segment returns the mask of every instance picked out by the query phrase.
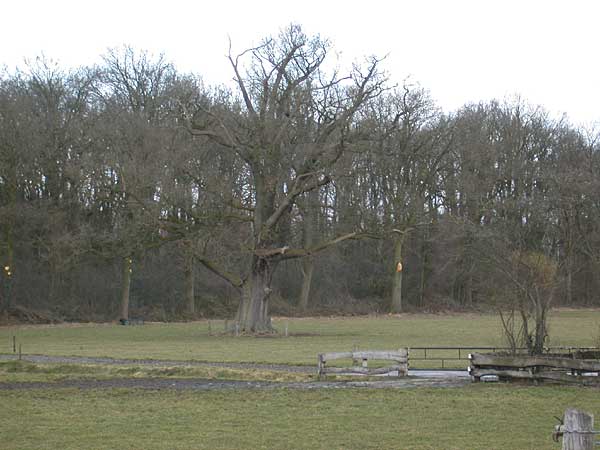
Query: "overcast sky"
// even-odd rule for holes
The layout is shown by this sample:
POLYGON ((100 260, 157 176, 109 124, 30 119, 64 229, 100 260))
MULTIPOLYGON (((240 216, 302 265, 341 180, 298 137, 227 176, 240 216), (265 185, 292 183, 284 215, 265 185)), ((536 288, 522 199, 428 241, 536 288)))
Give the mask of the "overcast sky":
POLYGON ((300 23, 309 34, 318 33, 332 41, 343 62, 348 63, 365 55, 388 55, 385 66, 394 81, 400 83, 407 77, 425 87, 444 110, 449 111, 469 102, 519 95, 531 103, 544 105, 555 117, 565 112, 575 124, 589 125, 600 120, 600 0, 398 0, 394 1, 280 0, 251 1, 119 0, 90 1, 80 0, 8 0, 2 3, 0 29, 0 63, 10 70, 23 65, 23 60, 43 53, 69 67, 96 63, 107 48, 126 44, 155 53, 164 53, 180 70, 198 73, 210 84, 228 81, 232 77, 225 56, 230 35, 234 50, 243 50, 291 22, 300 23))

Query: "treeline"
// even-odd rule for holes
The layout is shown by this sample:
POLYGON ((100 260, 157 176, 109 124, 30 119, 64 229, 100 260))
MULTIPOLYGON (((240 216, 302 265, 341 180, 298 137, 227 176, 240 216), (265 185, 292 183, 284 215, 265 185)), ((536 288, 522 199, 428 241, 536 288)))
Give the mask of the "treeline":
POLYGON ((392 87, 374 57, 344 72, 324 68, 330 45, 322 38, 306 36, 298 26, 290 26, 258 47, 230 58, 234 88, 206 87, 197 76, 180 73, 167 60, 125 47, 107 52, 100 66, 69 71, 41 58, 17 73, 4 73, 0 81, 0 217, 1 309, 6 312, 16 307, 47 311, 67 319, 113 319, 139 315, 151 318, 236 314, 244 329, 256 331, 270 327, 269 311, 288 313, 401 311, 407 309, 476 308, 542 296, 564 306, 600 306, 600 158, 598 134, 580 129, 520 100, 472 104, 450 113, 441 111, 423 88, 412 85, 392 87))

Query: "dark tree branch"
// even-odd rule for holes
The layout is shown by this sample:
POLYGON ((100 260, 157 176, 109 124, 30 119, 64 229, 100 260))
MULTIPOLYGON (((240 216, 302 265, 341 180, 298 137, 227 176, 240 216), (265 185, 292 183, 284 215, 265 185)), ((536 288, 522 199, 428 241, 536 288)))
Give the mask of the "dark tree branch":
POLYGON ((239 289, 243 286, 244 280, 240 277, 228 271, 224 268, 215 262, 206 258, 204 255, 194 254, 196 260, 209 270, 221 278, 226 281, 232 286, 239 289))

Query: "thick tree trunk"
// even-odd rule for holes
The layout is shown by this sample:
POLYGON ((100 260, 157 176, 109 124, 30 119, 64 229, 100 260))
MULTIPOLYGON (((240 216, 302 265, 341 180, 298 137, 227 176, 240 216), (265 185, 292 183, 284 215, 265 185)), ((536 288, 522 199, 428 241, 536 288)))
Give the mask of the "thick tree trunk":
POLYGON ((566 257, 567 261, 566 262, 566 288, 565 286, 566 292, 566 301, 567 305, 572 306, 573 302, 573 284, 574 258, 571 245, 569 244, 566 257))
POLYGON ((427 261, 427 257, 423 252, 421 262, 421 269, 419 287, 419 299, 418 297, 419 304, 419 308, 423 308, 425 303, 425 292, 427 280, 427 271, 426 267, 427 261))
POLYGON ((394 269, 392 289, 391 308, 391 313, 399 313, 403 311, 402 298, 402 285, 403 269, 401 265, 402 263, 402 254, 404 238, 402 235, 395 238, 394 247, 394 263, 395 265, 394 269))
POLYGON ((60 279, 60 274, 51 262, 49 269, 49 274, 50 278, 48 288, 48 303, 53 306, 59 302, 59 289, 61 284, 60 279))
POLYGON ((271 319, 268 313, 268 302, 271 291, 271 281, 273 272, 273 268, 268 260, 263 258, 259 258, 255 256, 253 261, 252 272, 242 287, 242 295, 236 319, 240 331, 251 333, 272 331, 271 319))
MULTIPOLYGON (((545 343, 547 336, 547 313, 549 308, 549 304, 551 300, 549 301, 544 298, 538 296, 535 306, 535 331, 533 353, 536 354, 543 354, 545 343)), ((551 294, 550 299, 553 298, 551 294)))
POLYGON ((11 171, 12 177, 8 184, 8 194, 9 203, 11 207, 9 211, 9 220, 6 227, 6 238, 7 254, 2 268, 4 283, 4 302, 0 301, 0 308, 4 308, 6 310, 10 309, 14 304, 12 288, 13 288, 13 280, 15 272, 14 249, 14 219, 16 216, 16 171, 11 171))
POLYGON ((567 267, 566 282, 566 301, 567 305, 571 306, 573 302, 573 294, 572 296, 573 288, 572 289, 573 282, 572 284, 573 276, 572 268, 570 265, 567 267))
POLYGON ((12 283, 15 269, 14 264, 12 227, 10 225, 7 230, 7 258, 2 269, 2 278, 4 281, 3 291, 4 301, 0 301, 0 309, 4 310, 8 310, 13 306, 12 295, 13 297, 12 288, 12 283))
POLYGON ((429 252, 430 252, 428 240, 429 238, 429 227, 424 227, 423 229, 421 247, 421 266, 419 288, 419 307, 423 308, 425 301, 425 293, 427 285, 429 274, 429 252))
POLYGON ((195 295, 194 286, 195 282, 194 265, 194 260, 193 253, 190 248, 186 247, 184 250, 185 254, 184 255, 185 260, 184 263, 184 281, 185 299, 188 313, 194 316, 196 312, 195 303, 195 295))
MULTIPOLYGON (((303 211, 303 246, 308 249, 314 245, 315 241, 315 236, 318 226, 318 214, 319 192, 317 188, 307 194, 306 201, 303 211)), ((307 310, 309 301, 314 269, 314 258, 310 256, 302 259, 302 284, 299 302, 300 309, 304 312, 307 310)))
POLYGON ((129 320, 129 310, 130 290, 132 267, 132 260, 129 256, 122 259, 122 282, 121 286, 120 307, 120 315, 119 319, 124 320, 129 320))
POLYGON ((308 309, 308 305, 310 296, 310 292, 312 283, 312 279, 314 268, 314 261, 312 257, 305 257, 302 261, 302 271, 303 277, 301 291, 300 295, 299 304, 300 309, 304 312, 308 309))
POLYGON ((464 304, 467 308, 471 308, 473 305, 473 278, 472 269, 473 268, 469 267, 469 271, 466 276, 466 279, 464 285, 464 304))
POLYGON ((566 304, 571 306, 573 302, 573 274, 574 266, 573 243, 573 228, 571 220, 572 214, 569 212, 565 212, 559 223, 564 230, 563 244, 561 250, 562 257, 565 268, 565 290, 566 304))
MULTIPOLYGON (((462 293, 461 302, 465 307, 470 308, 473 306, 473 294, 474 284, 473 276, 474 268, 473 245, 473 237, 470 232, 467 232, 464 239, 464 246, 462 262, 462 269, 464 272, 464 277, 461 277, 462 288, 463 292, 462 293)), ((478 223, 479 218, 471 219, 474 223, 478 223)))

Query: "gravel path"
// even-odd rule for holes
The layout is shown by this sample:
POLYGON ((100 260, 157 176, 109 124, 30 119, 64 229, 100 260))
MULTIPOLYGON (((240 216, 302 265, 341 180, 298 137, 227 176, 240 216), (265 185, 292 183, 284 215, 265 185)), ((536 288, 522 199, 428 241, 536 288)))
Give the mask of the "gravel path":
MULTIPOLYGON (((429 387, 460 387, 470 383, 470 378, 465 371, 437 371, 411 370, 408 377, 385 379, 374 381, 334 381, 288 382, 249 381, 194 379, 156 378, 119 378, 104 380, 67 380, 55 382, 34 382, 0 383, 0 390, 69 388, 84 389, 133 388, 156 390, 170 389, 181 390, 272 389, 299 389, 308 390, 326 388, 338 389, 351 388, 406 388, 429 387)), ((67 357, 40 355, 23 355, 22 359, 33 363, 96 364, 167 366, 193 366, 256 369, 305 373, 315 373, 315 367, 265 364, 159 360, 147 360, 77 357, 67 357)), ((0 355, 0 360, 17 360, 15 355, 0 355)))
POLYGON ((70 388, 85 390, 92 389, 134 388, 152 390, 229 390, 258 389, 262 390, 285 389, 313 390, 318 389, 377 388, 389 388, 448 387, 461 387, 471 382, 467 379, 463 378, 454 379, 422 378, 407 377, 401 379, 378 381, 345 381, 286 382, 241 381, 225 380, 187 379, 141 378, 132 378, 101 380, 68 380, 56 382, 30 382, 0 383, 0 390, 47 389, 70 388))

